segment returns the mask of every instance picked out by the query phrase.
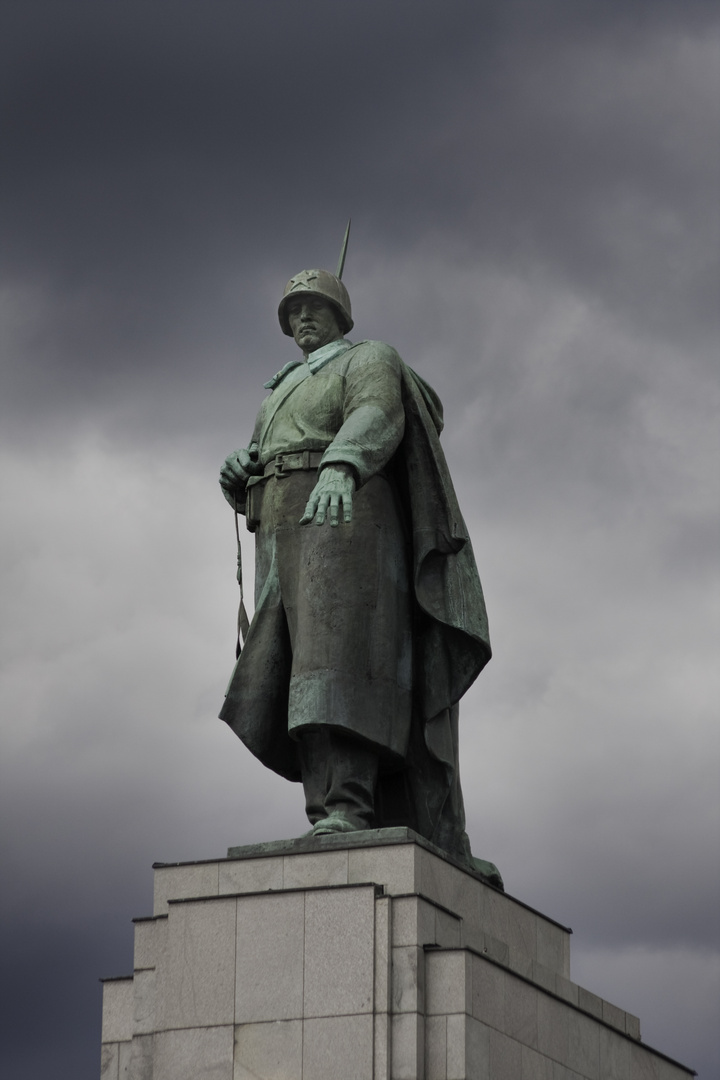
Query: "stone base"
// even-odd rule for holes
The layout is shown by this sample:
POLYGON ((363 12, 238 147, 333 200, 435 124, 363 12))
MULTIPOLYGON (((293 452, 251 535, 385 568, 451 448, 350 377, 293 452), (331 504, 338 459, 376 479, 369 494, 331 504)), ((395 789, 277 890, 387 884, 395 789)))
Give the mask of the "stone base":
POLYGON ((477 1080, 685 1080, 694 1073, 641 1043, 639 1020, 570 981, 569 930, 492 887, 409 830, 398 828, 229 849, 229 859, 156 866, 154 916, 135 920, 134 976, 104 981, 101 1080, 477 1080))

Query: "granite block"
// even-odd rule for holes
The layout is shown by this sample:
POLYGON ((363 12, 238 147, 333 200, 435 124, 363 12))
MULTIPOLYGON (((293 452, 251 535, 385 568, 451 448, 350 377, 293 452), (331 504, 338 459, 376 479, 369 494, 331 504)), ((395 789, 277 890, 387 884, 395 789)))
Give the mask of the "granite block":
MULTIPOLYGON (((468 1080, 491 1080, 492 1076, 490 1069, 490 1039, 492 1033, 490 1029, 472 1017, 465 1017, 466 1074, 468 1080)), ((450 1037, 450 1022, 452 1018, 448 1018, 448 1040, 450 1037)), ((447 1080, 451 1080, 449 1069, 447 1080)))
POLYGON ((118 1071, 119 1045, 116 1041, 112 1043, 106 1043, 101 1046, 101 1059, 100 1076, 101 1080, 118 1080, 118 1071))
POLYGON ((562 946, 563 950, 562 969, 562 974, 567 978, 572 979, 571 968, 571 934, 569 931, 562 934, 562 946))
POLYGON ((392 1010, 394 1014, 425 1011, 425 966, 423 949, 415 946, 403 946, 392 948, 392 1010))
POLYGON ((385 886, 388 894, 412 893, 418 891, 417 884, 416 856, 419 850, 410 844, 370 849, 349 849, 348 854, 348 883, 374 882, 385 886))
POLYGON ((571 1011, 570 1007, 542 993, 538 993, 538 1043, 537 1048, 539 1052, 566 1066, 568 1065, 569 1045, 569 1015, 571 1011))
POLYGON ((334 1016, 373 1012, 374 970, 374 925, 375 891, 373 886, 359 887, 311 892, 305 895, 305 947, 303 1013, 305 1017, 334 1016))
MULTIPOLYGON (((553 1062, 553 1080, 586 1080, 582 1077, 574 1071, 557 1062, 553 1062)), ((620 1080, 620 1078, 616 1078, 616 1080, 620 1080)))
POLYGON ((472 956, 472 1015, 478 1020, 496 1029, 503 1029, 505 1021, 505 995, 511 978, 501 969, 477 956, 472 956))
POLYGON ((445 1015, 426 1017, 425 1026, 425 1080, 447 1080, 447 1019, 445 1015))
POLYGON ((321 887, 348 884, 348 850, 285 856, 283 860, 283 885, 284 889, 321 887))
POLYGON ((625 1016, 626 1022, 626 1032, 628 1036, 640 1042, 641 1037, 640 1022, 639 1018, 627 1012, 625 1016))
POLYGON ((262 859, 239 859, 218 863, 218 887, 219 895, 230 894, 260 892, 271 890, 281 890, 283 886, 283 861, 282 856, 262 859))
POLYGON ((472 1012, 472 958, 470 954, 461 950, 456 951, 428 951, 425 955, 426 981, 426 1015, 472 1012))
POLYGON ((374 1009, 376 1013, 385 1013, 389 1011, 391 995, 391 983, 392 961, 391 955, 392 919, 392 901, 389 896, 377 897, 375 903, 375 945, 374 968, 374 1009))
MULTIPOLYGON (((488 934, 485 934, 482 948, 479 951, 490 958, 497 961, 505 966, 509 966, 510 954, 508 945, 502 942, 488 934)), ((527 960, 527 964, 531 964, 531 961, 527 960)))
POLYGON ((303 1029, 301 1019, 270 1022, 243 1024, 235 1027, 235 1043, 233 1080, 276 1080, 279 1076, 286 1080, 302 1080, 303 1029))
POLYGON ((391 1018, 388 1012, 380 1013, 376 1012, 374 1016, 374 1067, 373 1080, 391 1080, 391 1018))
POLYGON ((599 1080, 635 1080, 631 1071, 632 1067, 632 1052, 635 1048, 632 1043, 616 1032, 604 1027, 599 1027, 599 1080))
POLYGON ((536 916, 536 926, 537 948, 536 957, 539 963, 565 978, 569 979, 570 975, 569 966, 569 950, 564 946, 569 935, 567 931, 540 916, 536 916))
POLYGON ((464 948, 468 948, 478 953, 485 953, 487 948, 487 936, 480 927, 461 919, 460 924, 460 936, 461 938, 460 947, 464 948))
POLYGON ((128 1076, 128 1080, 153 1080, 154 1040, 154 1034, 135 1035, 131 1043, 130 1057, 130 1064, 128 1076))
POLYGON ((196 897, 218 896, 218 862, 178 866, 156 867, 154 871, 154 900, 153 913, 155 916, 168 914, 168 901, 172 899, 188 899, 196 897))
POLYGON ((567 1066, 589 1080, 599 1080, 600 1064, 600 1046, 599 1037, 600 1027, 596 1021, 574 1010, 569 1010, 568 1015, 569 1033, 567 1066))
POLYGON ((483 928, 486 933, 509 945, 507 924, 508 916, 508 899, 503 895, 489 889, 484 899, 484 909, 483 928))
POLYGON ((560 997, 574 1005, 578 1005, 579 999, 579 986, 561 975, 556 975, 554 991, 560 997))
POLYGON ((550 1060, 529 1047, 523 1045, 521 1048, 521 1080, 555 1080, 554 1071, 554 1063, 550 1060))
POLYGON ((441 947, 457 949, 461 947, 461 933, 463 922, 459 917, 450 914, 438 908, 435 912, 435 936, 434 943, 441 947))
POLYGON ((601 998, 582 987, 578 987, 578 1006, 598 1019, 602 1019, 602 1010, 603 1002, 601 998))
POLYGON ((488 888, 485 903, 486 914, 485 925, 486 932, 506 943, 511 952, 516 951, 520 954, 537 961, 537 933, 538 915, 500 893, 488 888))
POLYGON ((133 1031, 134 1036, 151 1034, 155 1031, 156 997, 156 972, 154 968, 136 971, 133 980, 134 993, 133 998, 133 1010, 134 1014, 133 1031))
MULTIPOLYGON (((652 1080, 690 1080, 687 1071, 680 1068, 669 1061, 656 1057, 654 1061, 656 1071, 656 1075, 652 1077, 652 1080)), ((631 1045, 631 1060, 635 1060, 640 1047, 631 1045)), ((632 1074, 632 1080, 636 1080, 635 1074, 632 1074)), ((644 1074, 638 1074, 644 1080, 645 1078, 644 1074)), ((707 1080, 703 1076, 700 1080, 707 1080)))
POLYGON ((162 966, 162 977, 159 981, 156 1005, 158 1029, 212 1027, 233 1023, 234 1016, 236 927, 237 901, 228 898, 171 905, 169 914, 167 951, 162 966))
POLYGON ((158 1032, 155 1037, 153 1080, 233 1080, 233 1061, 234 1033, 233 1026, 194 1028, 158 1032))
POLYGON ((469 927, 477 927, 485 930, 485 900, 486 894, 493 891, 477 879, 461 870, 456 868, 452 868, 450 878, 453 884, 453 903, 444 905, 467 923, 469 927))
POLYGON ((373 1016, 368 1014, 306 1019, 303 1024, 303 1080, 367 1080, 372 1076, 374 1052, 373 1041, 373 1016))
POLYGON ((431 853, 419 848, 416 853, 418 868, 418 879, 416 891, 420 892, 435 903, 440 904, 453 912, 457 912, 458 878, 459 871, 431 853))
POLYGON ((530 956, 516 948, 508 949, 508 966, 513 970, 525 978, 529 979, 533 979, 533 966, 535 962, 530 956))
POLYGON ((298 1019, 302 1018, 305 899, 301 892, 241 897, 237 899, 237 957, 235 995, 235 1023, 241 1024, 298 1019))
POLYGON ((490 1063, 490 1039, 493 1031, 466 1014, 453 1014, 446 1017, 446 1040, 447 1044, 446 1065, 447 1080, 491 1080, 490 1063))
MULTIPOLYGON (((672 1072, 665 1073, 662 1069, 658 1069, 661 1060, 644 1048, 631 1045, 630 1050, 631 1074, 631 1080, 679 1080, 684 1075, 674 1068, 672 1072)), ((682 1080, 689 1080, 686 1073, 682 1080)))
POLYGON ((119 1080, 135 1080, 131 1073, 132 1063, 132 1054, 133 1044, 131 1040, 130 1042, 123 1042, 118 1044, 118 1074, 119 1080))
POLYGON ((132 1038, 133 1032, 134 998, 132 977, 126 979, 106 980, 103 984, 102 1032, 101 1041, 105 1043, 128 1041, 132 1038))
POLYGON ((429 852, 418 848, 417 853, 419 869, 419 891, 437 904, 448 909, 462 919, 467 921, 471 928, 484 928, 484 893, 489 890, 479 881, 463 871, 429 852))
POLYGON ((425 1040, 424 1018, 419 1013, 408 1013, 392 1016, 391 1023, 391 1051, 392 1065, 391 1072, 392 1080, 424 1080, 425 1040))
POLYGON ((489 1076, 494 1080, 520 1080, 522 1067, 522 1048, 520 1043, 497 1030, 489 1029, 489 1076))
POLYGON ((436 908, 428 902, 417 896, 399 897, 392 900, 392 938, 394 946, 407 946, 431 944, 436 944, 436 908))
POLYGON ((552 993, 555 993, 556 987, 556 973, 533 960, 531 970, 531 978, 534 983, 552 993))
POLYGON ((448 1080, 466 1080, 468 1075, 472 1076, 472 1065, 467 1059, 467 1016, 463 1013, 446 1016, 446 1072, 448 1080))
POLYGON ((134 958, 133 963, 134 969, 151 968, 156 967, 165 945, 167 929, 167 915, 159 918, 136 920, 134 926, 134 958))
POLYGON ((506 974, 504 1002, 504 1023, 502 1030, 511 1038, 533 1049, 538 1048, 538 992, 535 988, 506 974))
POLYGON ((624 1033, 626 1028, 626 1021, 624 1011, 618 1007, 603 999, 602 1004, 602 1018, 604 1022, 624 1033))

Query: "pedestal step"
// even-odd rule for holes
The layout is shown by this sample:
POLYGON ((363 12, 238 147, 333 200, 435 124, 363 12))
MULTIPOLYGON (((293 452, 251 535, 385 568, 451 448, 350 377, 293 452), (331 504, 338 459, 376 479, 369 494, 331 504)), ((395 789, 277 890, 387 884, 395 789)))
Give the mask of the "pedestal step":
POLYGON ((135 921, 134 975, 104 982, 101 1080, 497 1080, 685 1080, 692 1072, 641 1043, 638 1019, 576 986, 570 979, 569 930, 485 883, 408 830, 396 829, 232 849, 232 859, 155 866, 155 914, 135 921))

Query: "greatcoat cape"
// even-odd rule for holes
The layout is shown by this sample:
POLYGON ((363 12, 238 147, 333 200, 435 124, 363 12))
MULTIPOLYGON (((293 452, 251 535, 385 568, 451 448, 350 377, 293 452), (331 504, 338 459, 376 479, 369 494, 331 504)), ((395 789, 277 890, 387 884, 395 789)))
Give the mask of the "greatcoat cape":
MULTIPOLYGON (((256 608, 244 648, 233 672, 220 716, 265 765, 291 780, 301 779, 295 739, 306 723, 337 723, 377 746, 383 759, 376 804, 376 826, 407 825, 464 860, 470 859, 458 771, 457 704, 491 656, 486 610, 474 556, 439 438, 443 426, 442 405, 431 387, 382 342, 362 342, 354 346, 345 341, 343 365, 388 355, 398 371, 404 419, 402 438, 388 463, 375 476, 363 477, 353 502, 353 525, 296 525, 318 475, 313 471, 251 484, 247 526, 256 532, 256 608), (293 698, 293 627, 298 628, 297 611, 309 593, 316 598, 315 620, 332 627, 336 638, 349 631, 332 614, 341 601, 324 574, 312 573, 313 556, 299 550, 297 543, 328 544, 318 564, 324 571, 332 545, 358 521, 358 530, 381 514, 397 519, 379 556, 383 563, 405 564, 406 584, 394 590, 389 581, 376 591, 374 604, 389 607, 384 627, 408 592, 406 628, 411 640, 411 676, 406 687, 399 677, 394 697, 383 690, 389 680, 378 676, 379 696, 374 700, 371 681, 351 698, 366 700, 365 719, 343 721, 343 689, 317 689, 317 677, 309 699, 302 672, 295 678, 302 692, 293 698), (303 714, 303 703, 321 701, 323 693, 338 705, 340 717, 303 714), (263 514, 268 485, 276 484, 288 506, 263 514), (295 563, 291 577, 282 568, 283 559, 295 563)), ((366 574, 361 554, 348 554, 348 567, 337 562, 336 569, 346 579, 366 574)), ((398 669, 404 667, 399 643, 387 642, 384 650, 398 669)), ((282 390, 289 364, 269 385, 275 394, 282 390)), ((316 637, 305 629, 303 640, 295 639, 297 655, 316 637)), ((334 454, 331 443, 323 461, 343 460, 342 450, 334 454)), ((395 618, 398 637, 405 633, 402 616, 395 618)), ((294 392, 286 387, 284 394, 291 403, 294 392)), ((368 543, 357 541, 356 548, 366 550, 368 543)))

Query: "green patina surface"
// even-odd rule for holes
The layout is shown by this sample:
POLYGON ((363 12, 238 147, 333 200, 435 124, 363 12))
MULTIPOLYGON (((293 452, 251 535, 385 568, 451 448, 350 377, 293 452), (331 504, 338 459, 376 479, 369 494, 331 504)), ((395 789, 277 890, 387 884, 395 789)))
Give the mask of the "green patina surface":
MULTIPOLYGON (((285 364, 266 385, 270 392, 262 403, 249 447, 229 455, 220 474, 224 496, 244 514, 256 540, 255 612, 220 715, 262 763, 287 778, 304 782, 308 817, 317 832, 366 837, 404 826, 495 884, 501 883, 495 866, 471 856, 458 770, 458 702, 491 656, 485 606, 472 548, 441 445, 442 407, 437 395, 388 345, 373 340, 354 344, 343 336, 352 326, 349 297, 342 282, 326 271, 304 271, 289 282, 280 307, 281 326, 301 347, 303 359, 285 364)), ((333 843, 337 838, 315 835, 314 842, 333 843)))

